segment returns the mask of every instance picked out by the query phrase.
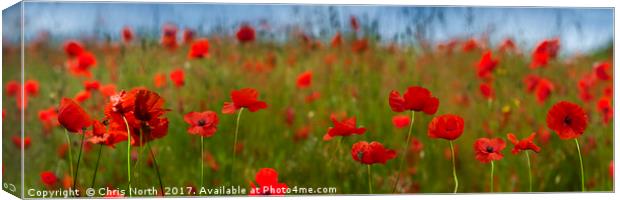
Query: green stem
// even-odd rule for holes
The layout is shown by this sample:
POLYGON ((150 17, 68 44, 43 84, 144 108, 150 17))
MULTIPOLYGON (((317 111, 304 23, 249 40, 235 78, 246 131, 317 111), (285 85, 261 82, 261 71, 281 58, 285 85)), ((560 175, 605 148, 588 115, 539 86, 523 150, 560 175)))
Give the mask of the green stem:
MULTIPOLYGON (((74 174, 73 163, 73 158, 71 148, 72 144, 71 141, 69 134, 65 128, 65 132, 68 148, 69 164, 71 176, 72 175, 74 174)), ((73 187, 72 189, 74 189, 73 187)))
POLYGON ((201 156, 200 161, 201 165, 201 177, 200 181, 201 185, 200 184, 201 190, 203 186, 204 187, 204 156, 204 137, 201 136, 201 156))
POLYGON ((452 168, 454 180, 455 182, 454 193, 457 193, 458 189, 458 184, 459 186, 458 179, 456 174, 455 161, 455 155, 454 151, 453 142, 451 141, 449 141, 450 145, 452 162, 452 168))
POLYGON ((164 191, 163 183, 161 177, 159 168, 153 151, 150 145, 150 143, 147 143, 147 146, 150 152, 151 156, 153 160, 154 168, 155 166, 157 176, 159 181, 160 188, 163 196, 165 190, 164 191))
POLYGON ((90 189, 91 188, 94 188, 94 186, 97 174, 99 163, 101 156, 101 155, 103 144, 100 144, 99 147, 97 159, 94 171, 92 180, 91 185, 90 189))
POLYGON ((494 191, 493 187, 494 189, 494 161, 491 161, 491 177, 490 192, 493 192, 494 191))
POLYGON ((373 194, 372 190, 371 175, 371 168, 370 164, 367 165, 368 179, 368 184, 369 194, 373 194))
POLYGON ((581 174, 581 186, 582 192, 585 192, 585 179, 584 170, 583 161, 582 157, 579 143, 577 138, 574 139, 579 155, 580 164, 581 174))
POLYGON ((408 150, 410 143, 410 139, 414 122, 415 120, 415 111, 411 111, 411 120, 408 132, 406 141, 406 145, 404 148, 403 155, 400 160, 398 171, 397 170, 398 175, 393 188, 393 192, 395 192, 401 177, 401 173, 400 175, 404 162, 404 161, 406 158, 408 150))
POLYGON ((528 151, 525 152, 526 154, 528 164, 528 168, 529 184, 529 192, 532 192, 532 177, 531 162, 530 158, 529 153, 528 151))
POLYGON ((123 115, 123 119, 125 123, 127 131, 127 167, 128 185, 128 189, 129 197, 132 197, 131 186, 131 137, 130 128, 127 121, 125 117, 123 115))
POLYGON ((234 165, 236 158, 237 148, 237 143, 239 128, 240 121, 241 115, 243 111, 243 108, 241 108, 238 113, 237 115, 236 122, 235 134, 234 138, 233 149, 233 157, 230 170, 231 180, 232 182, 233 177, 234 165))
POLYGON ((80 163, 82 152, 84 140, 85 134, 83 130, 82 133, 80 145, 80 148, 77 161, 76 169, 74 173, 73 187, 71 188, 76 188, 77 178, 78 180, 78 173, 80 165, 80 163))

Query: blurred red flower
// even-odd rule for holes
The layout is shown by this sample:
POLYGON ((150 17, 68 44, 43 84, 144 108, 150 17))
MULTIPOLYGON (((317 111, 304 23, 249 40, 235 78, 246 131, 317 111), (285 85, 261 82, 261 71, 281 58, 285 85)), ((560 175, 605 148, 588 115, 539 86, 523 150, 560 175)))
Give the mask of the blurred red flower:
POLYGON ((503 158, 503 154, 501 152, 506 146, 505 142, 500 138, 489 139, 487 138, 480 138, 475 141, 474 146, 474 150, 476 155, 476 159, 483 163, 487 163, 494 160, 500 160, 503 158))
POLYGON ((51 108, 45 109, 39 111, 38 116, 40 121, 43 125, 44 133, 48 133, 53 127, 58 125, 56 107, 52 106, 51 108))
POLYGON ((490 78, 492 75, 493 71, 496 67, 498 63, 498 59, 493 59, 490 51, 486 51, 482 56, 478 62, 476 66, 477 66, 477 74, 479 78, 490 78))
POLYGON ((333 37, 331 41, 331 47, 339 47, 342 43, 342 37, 340 32, 337 32, 333 37))
POLYGON ((564 101, 560 101, 554 105, 548 112, 546 119, 547 126, 551 129, 555 131, 561 139, 571 139, 576 138, 583 134, 588 124, 588 117, 585 111, 578 105, 570 102, 564 101))
POLYGON ((133 40, 134 36, 132 29, 128 26, 124 26, 121 32, 122 39, 125 44, 129 44, 133 40))
POLYGON ((300 128, 296 130, 296 132, 293 139, 295 140, 293 141, 299 141, 307 139, 310 133, 310 126, 304 126, 300 128))
POLYGON ((509 38, 507 38, 503 40, 498 49, 499 49, 500 52, 513 52, 517 51, 517 48, 513 40, 509 38))
POLYGON ((410 126, 410 117, 407 115, 396 115, 392 117, 392 124, 397 128, 403 128, 408 126, 409 124, 410 126))
POLYGON ((195 33, 194 31, 188 28, 186 28, 185 30, 184 28, 183 37, 183 43, 186 44, 190 44, 194 41, 195 33))
POLYGON ((428 126, 428 131, 427 133, 430 138, 440 138, 448 140, 455 140, 462 135, 464 127, 464 120, 460 116, 451 114, 445 114, 436 117, 432 119, 428 126))
POLYGON ((535 91, 536 98, 537 102, 542 104, 543 103, 547 100, 549 96, 554 89, 554 86, 552 82, 547 79, 543 78, 540 78, 537 83, 537 85, 535 91))
MULTIPOLYGON (((21 149, 22 145, 22 138, 18 136, 14 136, 11 138, 13 143, 16 147, 21 149)), ((23 138, 23 147, 24 149, 28 149, 30 147, 31 143, 31 138, 28 136, 27 136, 23 138)))
POLYGON ((8 96, 17 96, 18 93, 19 95, 21 88, 20 83, 19 83, 16 81, 8 81, 6 84, 5 89, 8 96))
POLYGON ((333 113, 330 117, 330 118, 333 124, 333 127, 329 127, 327 133, 324 135, 323 140, 326 141, 331 140, 333 137, 338 136, 350 136, 354 134, 361 135, 365 133, 366 129, 367 128, 357 128, 356 118, 354 117, 348 118, 344 117, 342 121, 338 121, 333 113))
POLYGON ((24 84, 24 90, 27 95, 31 95, 34 96, 38 95, 39 91, 39 82, 35 80, 27 80, 24 84))
POLYGON ((44 184, 48 187, 54 187, 56 184, 58 180, 57 176, 52 172, 50 171, 45 171, 41 173, 40 174, 41 180, 43 184, 44 184))
POLYGON ((351 45, 351 50, 356 53, 361 53, 365 52, 368 48, 368 40, 366 39, 358 39, 354 41, 353 42, 351 45))
POLYGON ((301 89, 304 88, 310 87, 312 82, 312 78, 313 74, 312 71, 306 71, 297 76, 297 88, 301 89))
POLYGON ((175 51, 178 46, 177 39, 177 32, 178 30, 176 26, 172 24, 165 24, 162 28, 162 32, 163 32, 161 40, 161 44, 167 49, 171 51, 175 51))
POLYGON ((470 38, 462 44, 462 51, 465 52, 470 52, 472 51, 480 48, 480 45, 476 39, 472 38, 470 38))
POLYGON ((108 85, 104 85, 100 86, 99 91, 105 98, 110 97, 116 93, 116 85, 112 84, 106 84, 108 85))
POLYGON ((537 87, 540 79, 541 79, 539 76, 531 74, 527 75, 526 75, 523 81, 526 87, 526 92, 530 93, 536 90, 537 87))
POLYGON ((85 90, 78 92, 74 98, 76 102, 81 103, 85 102, 87 100, 91 97, 91 93, 89 91, 85 90))
POLYGON ((73 40, 67 40, 63 45, 64 50, 68 57, 71 58, 75 57, 83 53, 85 50, 82 44, 77 41, 73 40))
POLYGON ((486 82, 479 84, 479 88, 480 92, 484 98, 488 100, 490 99, 494 99, 495 97, 495 93, 493 88, 492 85, 486 82))
POLYGON ((425 88, 416 86, 412 87, 409 87, 402 97, 399 92, 392 90, 389 96, 389 103, 392 111, 397 112, 402 112, 408 110, 410 110, 418 112, 422 111, 427 114, 431 115, 435 113, 438 108, 439 102, 438 98, 432 96, 431 92, 425 88))
POLYGON ((396 151, 389 149, 385 148, 381 143, 373 141, 374 142, 369 143, 365 141, 361 141, 356 143, 352 145, 351 155, 354 160, 359 162, 363 164, 371 165, 376 163, 385 164, 389 160, 396 158, 396 151))
POLYGON ((185 81, 185 77, 184 72, 182 68, 178 68, 174 70, 170 73, 170 78, 176 87, 180 87, 184 85, 185 81))
POLYGON ((611 162, 610 160, 609 169, 609 174, 612 179, 614 178, 614 164, 613 159, 611 162))
POLYGON ((87 91, 98 91, 100 89, 101 85, 98 80, 94 80, 92 81, 85 81, 83 82, 84 88, 87 91))
POLYGON ((93 67, 97 64, 96 58, 93 54, 87 51, 84 51, 84 52, 80 54, 75 58, 67 61, 67 66, 72 74, 78 76, 84 76, 90 78, 92 75, 90 71, 89 71, 91 67, 93 67))
POLYGON ((191 112, 184 115, 184 121, 190 125, 190 126, 187 130, 190 134, 194 134, 199 135, 202 137, 211 137, 216 132, 218 123, 219 121, 216 113, 212 111, 205 111, 203 112, 191 112))
POLYGON ((411 140, 411 144, 410 145, 409 150, 413 152, 420 152, 423 148, 424 146, 422 142, 417 138, 413 137, 411 140))
POLYGON ((559 49, 559 39, 555 38, 557 39, 542 40, 544 41, 540 42, 534 50, 532 54, 532 60, 530 64, 530 68, 534 69, 538 67, 545 67, 548 63, 549 59, 552 59, 556 57, 559 49))
POLYGON ((75 133, 79 132, 88 127, 93 123, 89 115, 85 112, 83 108, 79 106, 76 102, 68 98, 63 98, 58 108, 58 121, 63 127, 67 129, 67 131, 75 133))
POLYGON ((360 27, 359 24, 359 23, 356 17, 354 16, 350 16, 350 23, 351 27, 354 31, 358 31, 360 27))
POLYGON ((278 173, 274 169, 270 168, 262 168, 257 172, 255 176, 255 180, 258 186, 254 185, 254 182, 250 182, 251 190, 249 195, 284 195, 288 186, 284 183, 280 183, 278 179, 278 173))
POLYGON ((199 39, 193 42, 192 43, 187 57, 190 59, 206 58, 209 57, 209 43, 208 39, 204 38, 203 39, 199 39))
POLYGON ((321 96, 320 92, 316 91, 314 91, 312 92, 305 97, 305 102, 307 103, 311 103, 315 101, 321 97, 321 96))
POLYGON ((536 133, 532 133, 531 135, 526 138, 522 140, 518 140, 518 139, 514 134, 510 133, 508 133, 507 138, 514 146, 511 153, 516 154, 522 151, 531 150, 537 153, 541 151, 540 147, 533 143, 534 138, 536 137, 536 133))
POLYGON ((255 39, 255 32, 254 28, 247 24, 245 24, 240 27, 236 34, 237 40, 242 43, 253 42, 255 39))
POLYGON ((607 80, 611 80, 610 69, 611 71, 611 65, 609 62, 605 61, 604 62, 600 62, 595 64, 594 66, 594 70, 597 78, 600 80, 606 81, 607 80))
POLYGON ((118 143, 127 140, 127 136, 125 132, 119 131, 114 131, 112 130, 108 131, 106 127, 102 122, 95 120, 92 126, 92 130, 87 131, 86 133, 89 137, 87 141, 93 144, 101 144, 113 147, 118 143))
POLYGON ((167 82, 167 78, 165 73, 158 73, 154 75, 153 79, 154 85, 156 88, 160 88, 165 86, 167 82))
POLYGON ((247 108, 250 112, 254 112, 263 109, 267 108, 268 105, 264 102, 257 99, 259 94, 255 89, 249 88, 244 88, 239 90, 235 90, 231 92, 231 96, 232 102, 225 102, 221 113, 227 114, 231 114, 242 108, 247 108))
POLYGON ((611 103, 611 99, 608 97, 601 97, 597 103, 597 111, 600 112, 601 115, 603 119, 604 124, 608 124, 613 117, 613 109, 611 103))

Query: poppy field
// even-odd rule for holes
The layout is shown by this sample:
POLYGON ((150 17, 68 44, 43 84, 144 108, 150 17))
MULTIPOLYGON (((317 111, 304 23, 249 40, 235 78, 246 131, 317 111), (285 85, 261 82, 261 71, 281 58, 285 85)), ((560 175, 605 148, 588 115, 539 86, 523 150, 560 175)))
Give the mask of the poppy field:
POLYGON ((27 197, 40 197, 28 189, 52 191, 78 189, 78 193, 67 196, 93 196, 83 192, 90 188, 107 188, 94 196, 125 196, 292 195, 359 194, 613 191, 613 44, 579 54, 560 54, 564 44, 562 36, 541 38, 532 46, 519 43, 519 35, 508 36, 495 43, 480 35, 454 38, 424 45, 381 41, 368 30, 369 22, 358 16, 347 16, 346 25, 326 38, 316 37, 303 31, 277 32, 289 36, 284 42, 265 37, 265 25, 251 22, 241 23, 224 32, 207 34, 172 23, 162 23, 156 38, 143 35, 132 26, 125 26, 108 39, 80 38, 55 39, 46 35, 40 35, 24 44, 23 81, 19 44, 5 43, 3 47, 2 84, 3 181, 19 184, 22 160, 24 164, 23 190, 27 197), (205 189, 223 187, 245 188, 246 193, 205 193, 205 189), (156 193, 130 193, 131 188, 155 188, 156 193), (312 188, 321 192, 301 192, 300 188, 312 188), (19 123, 24 122, 23 136, 19 123))

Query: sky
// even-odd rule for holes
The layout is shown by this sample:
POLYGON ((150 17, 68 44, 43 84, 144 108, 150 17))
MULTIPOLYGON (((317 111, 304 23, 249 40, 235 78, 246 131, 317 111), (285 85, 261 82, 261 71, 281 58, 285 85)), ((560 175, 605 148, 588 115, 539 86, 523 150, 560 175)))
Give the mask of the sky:
MULTIPOLYGON (((26 2, 25 7, 25 36, 28 41, 33 38, 41 31, 48 31, 53 39, 77 38, 90 36, 118 38, 121 28, 128 25, 145 37, 158 37, 161 26, 165 23, 173 23, 182 29, 187 27, 197 30, 201 36, 209 33, 232 34, 241 23, 248 23, 258 27, 263 20, 270 26, 269 32, 277 38, 287 36, 289 31, 297 27, 310 35, 320 38, 327 38, 337 31, 348 31, 349 27, 349 16, 356 16, 361 23, 370 27, 374 25, 383 42, 398 38, 402 41, 411 41, 412 36, 407 31, 408 27, 415 29, 415 24, 424 21, 422 13, 436 11, 442 15, 442 20, 436 17, 426 23, 428 39, 433 42, 445 41, 454 38, 478 37, 484 33, 488 33, 491 43, 497 43, 507 37, 511 37, 524 47, 531 48, 542 39, 560 36, 563 53, 575 53, 584 52, 608 45, 613 39, 613 8, 552 8, 530 7, 414 7, 370 5, 347 6, 331 5, 241 4, 174 3, 166 4, 106 2, 88 3, 62 2, 26 2)), ((16 23, 3 23, 3 30, 14 29, 16 23)))

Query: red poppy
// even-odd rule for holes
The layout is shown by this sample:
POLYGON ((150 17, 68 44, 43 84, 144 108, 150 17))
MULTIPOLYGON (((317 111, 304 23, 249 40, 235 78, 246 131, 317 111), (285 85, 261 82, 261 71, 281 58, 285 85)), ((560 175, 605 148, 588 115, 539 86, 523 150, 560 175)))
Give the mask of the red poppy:
POLYGON ((133 40, 134 36, 133 32, 130 27, 126 26, 122 29, 121 33, 122 39, 124 43, 129 44, 133 40))
POLYGON ((154 84, 156 88, 160 88, 165 86, 167 81, 167 78, 165 73, 156 73, 153 78, 154 84))
POLYGON ((540 147, 533 143, 534 138, 536 137, 536 133, 534 132, 528 137, 522 140, 518 140, 518 139, 514 134, 510 133, 507 135, 508 139, 514 146, 513 150, 512 148, 512 154, 516 154, 522 151, 531 150, 537 153, 541 151, 540 147))
POLYGON ((178 46, 177 39, 177 28, 175 25, 171 24, 165 24, 162 29, 163 34, 162 35, 161 42, 162 46, 171 51, 175 50, 178 46))
POLYGON ((94 80, 92 81, 85 81, 83 82, 84 88, 85 90, 90 91, 98 91, 100 89, 101 85, 99 82, 99 81, 94 80))
POLYGON ((195 33, 194 31, 188 28, 186 28, 183 33, 183 42, 184 44, 188 44, 192 43, 194 39, 195 33))
POLYGON ((44 132, 47 133, 51 130, 51 128, 57 125, 58 125, 57 116, 56 107, 50 107, 50 108, 39 111, 38 116, 40 121, 43 125, 44 132))
POLYGON ((89 115, 85 112, 83 108, 79 106, 76 102, 68 98, 63 98, 58 109, 58 122, 65 128, 70 132, 76 133, 88 127, 93 123, 89 115))
POLYGON ((526 76, 525 77, 523 81, 526 87, 526 91, 529 93, 533 92, 537 88, 539 80, 541 79, 539 76, 531 74, 530 74, 526 76))
POLYGON ((293 138, 295 140, 293 141, 298 141, 307 139, 311 131, 310 126, 306 126, 299 128, 296 132, 293 138))
POLYGON ((34 80, 27 80, 24 84, 24 90, 27 95, 31 95, 34 96, 38 95, 39 91, 39 85, 38 81, 34 80))
POLYGON ((554 105, 548 112, 547 116, 546 121, 548 127, 556 132, 561 139, 571 139, 576 138, 583 134, 588 124, 588 117, 583 109, 578 105, 570 102, 564 101, 560 101, 554 105))
POLYGON ((438 98, 432 96, 431 92, 425 88, 416 86, 412 87, 409 87, 402 97, 399 92, 392 90, 389 96, 389 103, 392 111, 397 112, 402 112, 408 110, 419 112, 421 111, 430 115, 435 114, 438 108, 439 102, 438 98))
POLYGON ((354 16, 350 16, 350 23, 351 27, 354 31, 358 31, 360 27, 359 28, 359 23, 356 17, 354 16))
POLYGON ((106 84, 108 85, 104 85, 100 86, 99 91, 105 98, 110 97, 116 93, 116 85, 112 84, 106 84))
POLYGON ((77 56, 76 58, 68 61, 67 64, 67 68, 68 66, 70 72, 74 75, 79 76, 91 77, 92 75, 90 71, 89 70, 90 68, 95 66, 97 62, 95 57, 92 53, 85 51, 77 56))
POLYGON ((54 173, 50 171, 45 171, 40 174, 41 180, 47 187, 51 187, 55 186, 58 180, 57 176, 54 173))
POLYGON ((239 28, 239 29, 236 34, 237 40, 242 43, 244 43, 253 42, 255 39, 255 32, 254 28, 249 25, 245 24, 239 28))
POLYGON ((315 101, 321 97, 321 96, 320 92, 316 91, 314 91, 312 92, 305 97, 305 102, 307 103, 311 103, 315 101))
POLYGON ((310 86, 312 82, 312 78, 313 74, 312 71, 308 71, 304 72, 297 77, 297 88, 301 89, 304 88, 310 87, 310 86))
POLYGON ((334 36, 331 41, 331 46, 334 47, 339 47, 342 43, 342 37, 340 32, 337 32, 334 36))
POLYGON ((327 132, 324 136, 323 139, 326 141, 331 140, 333 137, 338 136, 350 136, 354 134, 361 135, 365 133, 366 129, 367 128, 357 128, 356 118, 354 117, 348 118, 344 117, 342 121, 337 121, 336 116, 332 114, 330 118, 333 124, 333 127, 329 127, 327 132))
POLYGON ((389 149, 385 148, 381 143, 373 141, 374 142, 369 143, 365 141, 361 141, 353 144, 351 154, 354 160, 360 162, 360 163, 369 165, 377 163, 384 164, 389 160, 396 158, 396 151, 389 149))
MULTIPOLYGON (((21 149, 22 145, 22 138, 18 136, 14 136, 11 138, 13 143, 16 147, 21 149)), ((23 138, 23 147, 24 149, 28 149, 30 147, 31 143, 31 138, 28 136, 27 136, 23 138)))
POLYGON ((101 144, 113 147, 118 143, 127 140, 127 136, 125 132, 112 130, 108 131, 106 127, 102 122, 98 121, 94 121, 92 126, 92 130, 87 131, 86 133, 89 137, 90 136, 88 140, 87 141, 93 144, 101 144))
POLYGON ((5 89, 8 96, 17 96, 18 92, 19 94, 21 89, 20 83, 19 83, 16 81, 8 81, 6 84, 5 89))
POLYGON ((82 44, 77 41, 73 40, 68 40, 70 41, 66 41, 63 46, 64 50, 68 57, 72 58, 77 56, 83 53, 85 50, 82 44))
POLYGON ((614 160, 610 161, 609 168, 609 173, 611 178, 613 179, 614 177, 614 163, 613 161, 614 160))
POLYGON ((415 138, 415 137, 411 139, 411 143, 409 149, 410 151, 415 152, 421 152, 424 146, 422 142, 417 138, 415 138))
POLYGON ((284 112, 284 116, 285 122, 288 126, 292 126, 294 124, 295 118, 295 111, 293 107, 288 107, 284 112))
POLYGON ((104 111, 108 119, 110 119, 110 131, 126 132, 125 119, 131 129, 130 131, 132 139, 131 144, 135 146, 141 146, 150 141, 163 137, 167 134, 168 126, 168 118, 159 118, 169 110, 162 108, 164 101, 157 93, 141 88, 135 88, 128 93, 122 92, 111 97, 109 102, 104 111))
POLYGON ((225 102, 221 113, 227 114, 231 114, 242 108, 246 108, 252 112, 267 108, 268 105, 265 102, 257 100, 259 94, 255 89, 249 88, 244 88, 239 90, 235 90, 231 92, 231 96, 232 102, 225 102))
POLYGON ((465 41, 462 45, 462 51, 465 52, 470 52, 476 49, 480 48, 480 46, 477 40, 473 38, 468 39, 470 40, 465 41))
POLYGON ((393 117, 392 118, 392 124, 397 128, 402 128, 406 127, 410 125, 410 121, 411 121, 409 116, 405 115, 397 115, 393 117))
POLYGON ((199 39, 193 42, 192 42, 189 53, 188 54, 188 58, 190 59, 205 58, 209 57, 209 43, 208 39, 204 38, 205 39, 199 39))
POLYGON ((600 62, 595 64, 594 66, 594 70, 597 78, 600 80, 606 81, 607 80, 611 80, 610 69, 611 71, 611 65, 610 63, 605 61, 606 62, 600 62))
POLYGON ((499 51, 502 52, 506 52, 513 51, 513 52, 517 50, 516 46, 513 40, 509 38, 508 38, 504 40, 503 40, 500 46, 499 47, 499 51))
POLYGON ((484 53, 480 59, 477 64, 477 74, 479 78, 490 78, 490 76, 492 76, 493 71, 496 67, 498 63, 498 59, 493 59, 490 51, 488 51, 484 53))
POLYGON ((270 168, 262 168, 257 172, 255 176, 255 180, 258 186, 259 187, 255 186, 253 182, 250 183, 251 189, 250 195, 284 195, 288 187, 285 183, 280 183, 278 179, 278 173, 274 169, 270 168))
POLYGON ((487 138, 480 138, 475 141, 474 146, 474 150, 476 155, 476 159, 483 163, 487 163, 494 160, 500 160, 503 158, 503 154, 501 152, 506 146, 505 142, 500 138, 489 139, 487 138))
POLYGON ((431 138, 440 138, 448 140, 455 140, 462 135, 464 127, 464 120, 460 116, 451 114, 446 114, 439 116, 432 119, 428 126, 428 136, 431 138))
POLYGON ((184 85, 185 81, 185 78, 183 69, 179 68, 178 68, 174 70, 170 73, 170 78, 176 87, 180 87, 184 85))
POLYGON ((559 49, 559 39, 551 39, 549 40, 545 40, 539 43, 532 53, 532 60, 530 64, 530 68, 545 67, 550 59, 552 59, 556 57, 559 49))
POLYGON ((554 89, 554 86, 552 82, 546 79, 542 78, 540 78, 536 87, 535 93, 537 102, 542 104, 543 103, 547 100, 549 96, 554 89))
POLYGON ((495 93, 493 88, 492 85, 486 82, 480 84, 479 89, 482 95, 485 99, 494 99, 495 97, 495 93))
POLYGON ((81 103, 85 102, 87 100, 91 97, 91 93, 89 91, 85 90, 78 92, 74 98, 76 102, 81 103))
POLYGON ((368 48, 368 40, 366 39, 358 39, 354 41, 353 42, 351 45, 351 50, 356 53, 361 53, 365 52, 368 48))
POLYGON ((184 121, 190 125, 190 126, 187 130, 190 134, 194 134, 199 135, 202 137, 211 137, 216 132, 218 123, 219 121, 216 113, 212 111, 205 111, 203 112, 190 112, 184 116, 184 121))
POLYGON ((597 103, 597 111, 599 111, 600 112, 603 119, 604 124, 608 124, 612 118, 613 116, 613 109, 611 105, 611 101, 609 97, 602 97, 597 103))

